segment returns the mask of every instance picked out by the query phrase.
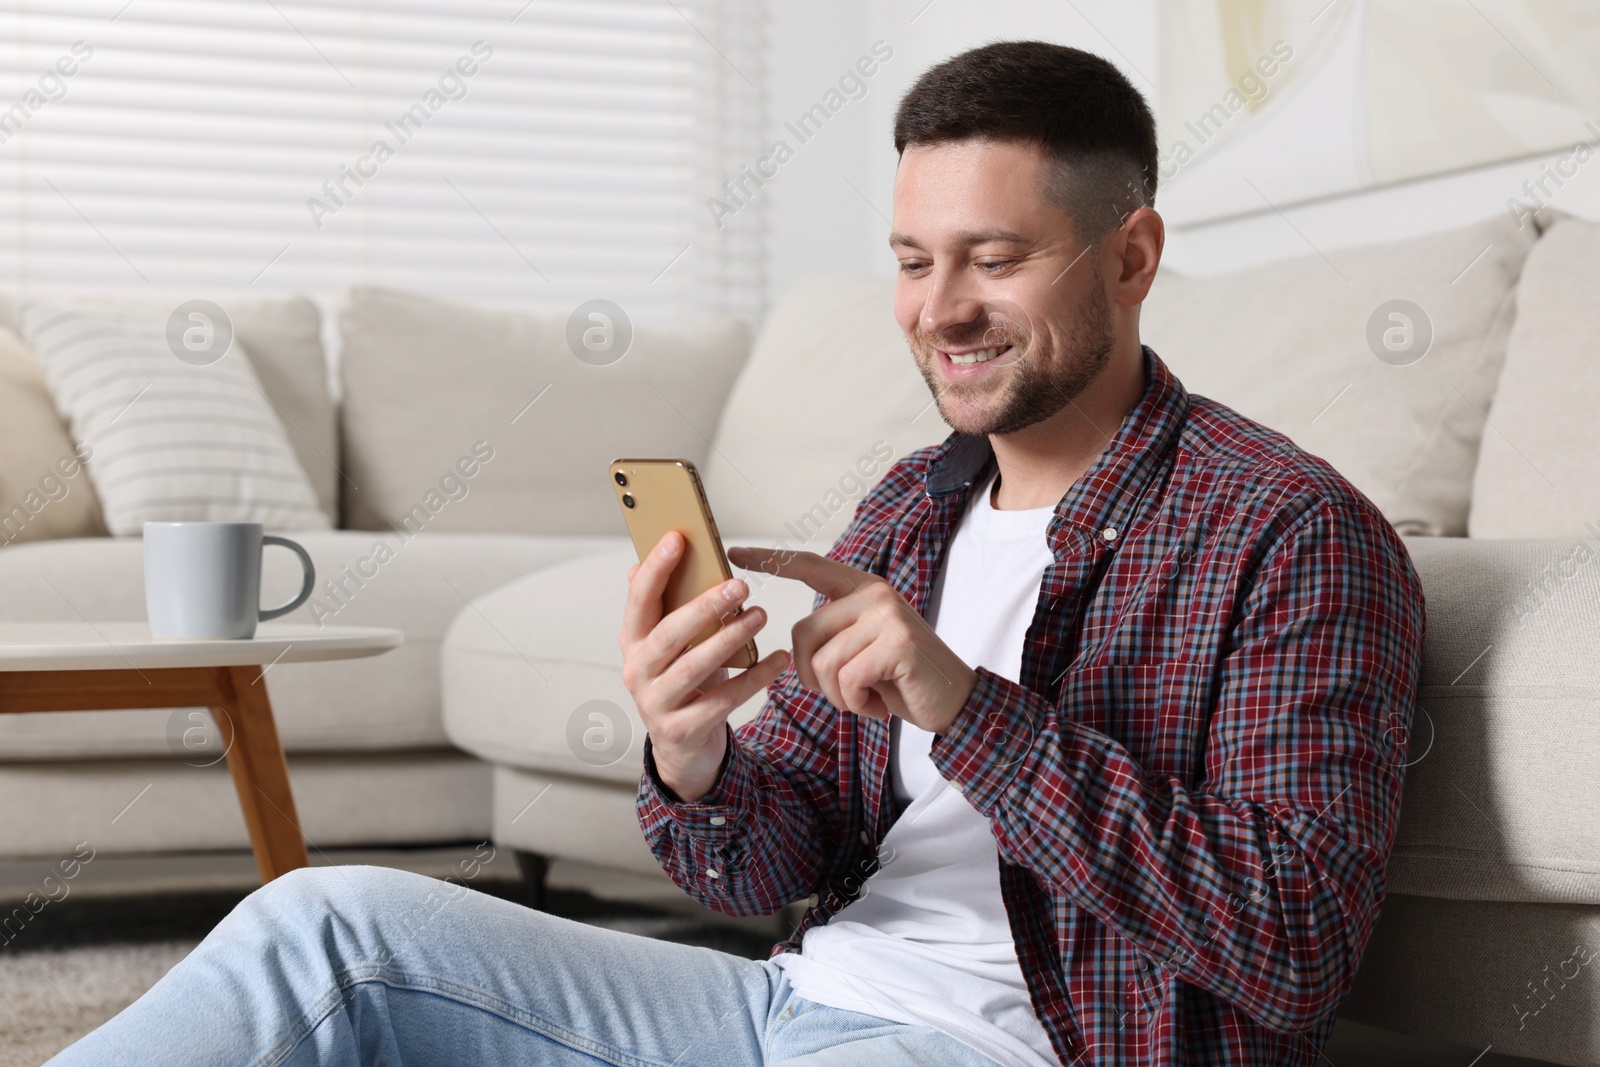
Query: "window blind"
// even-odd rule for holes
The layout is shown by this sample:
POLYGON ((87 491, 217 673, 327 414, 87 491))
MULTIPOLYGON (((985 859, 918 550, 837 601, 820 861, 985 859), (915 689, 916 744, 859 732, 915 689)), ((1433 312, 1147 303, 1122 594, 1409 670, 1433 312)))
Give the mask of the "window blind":
POLYGON ((562 313, 590 299, 612 299, 636 319, 661 321, 711 309, 755 319, 763 289, 759 201, 719 228, 705 203, 740 164, 758 156, 763 115, 760 4, 723 0, 474 0, 362 3, 351 0, 54 0, 0 13, 0 46, 9 52, 0 90, 0 288, 10 294, 166 295, 178 299, 303 290, 327 305, 350 284, 382 285, 562 313))

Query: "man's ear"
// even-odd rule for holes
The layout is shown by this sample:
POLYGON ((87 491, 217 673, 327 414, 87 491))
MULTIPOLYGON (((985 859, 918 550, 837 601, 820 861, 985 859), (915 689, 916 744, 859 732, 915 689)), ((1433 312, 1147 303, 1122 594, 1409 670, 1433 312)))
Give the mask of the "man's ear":
POLYGON ((1118 228, 1103 240, 1103 252, 1116 273, 1111 279, 1115 301, 1119 306, 1134 307, 1143 302, 1155 278, 1164 246, 1164 221, 1152 207, 1140 207, 1129 214, 1118 228))

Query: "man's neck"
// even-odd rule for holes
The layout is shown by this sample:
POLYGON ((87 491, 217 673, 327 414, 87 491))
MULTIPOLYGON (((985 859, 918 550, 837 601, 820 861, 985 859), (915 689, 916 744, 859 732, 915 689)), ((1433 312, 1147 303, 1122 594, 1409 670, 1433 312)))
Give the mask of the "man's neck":
POLYGON ((998 510, 1019 510, 1053 506, 1094 463, 1143 394, 1145 384, 1142 350, 1136 338, 1113 353, 1103 371, 1083 392, 1048 419, 1009 435, 990 435, 1000 474, 990 503, 998 510))

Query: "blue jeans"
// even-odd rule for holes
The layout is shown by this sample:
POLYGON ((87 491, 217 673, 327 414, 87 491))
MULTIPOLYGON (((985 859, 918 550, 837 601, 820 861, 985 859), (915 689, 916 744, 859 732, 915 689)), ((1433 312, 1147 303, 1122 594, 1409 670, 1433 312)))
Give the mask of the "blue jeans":
POLYGON ((959 1067, 995 1067, 994 1061, 939 1031, 829 1007, 792 995, 782 969, 768 962, 591 926, 532 910, 456 884, 389 868, 355 865, 299 869, 257 890, 238 905, 192 953, 124 1011, 49 1061, 48 1067, 181 1064, 187 1067, 336 1065, 391 1067, 613 1064, 635 1067, 750 1065, 938 1064, 959 1067))

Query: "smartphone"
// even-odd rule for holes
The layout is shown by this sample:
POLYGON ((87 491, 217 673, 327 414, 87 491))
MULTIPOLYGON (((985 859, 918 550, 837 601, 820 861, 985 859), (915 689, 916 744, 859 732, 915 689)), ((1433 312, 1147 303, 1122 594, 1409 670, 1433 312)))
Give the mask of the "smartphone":
MULTIPOLYGON (((685 548, 664 590, 664 612, 668 613, 733 577, 696 465, 685 459, 647 458, 618 458, 610 464, 611 480, 639 559, 643 562, 668 530, 677 530, 684 539, 685 548)), ((721 665, 738 670, 754 666, 760 658, 753 638, 721 665)), ((714 635, 723 624, 743 614, 743 606, 710 624, 689 642, 690 649, 714 635)))

